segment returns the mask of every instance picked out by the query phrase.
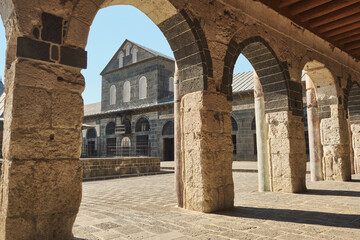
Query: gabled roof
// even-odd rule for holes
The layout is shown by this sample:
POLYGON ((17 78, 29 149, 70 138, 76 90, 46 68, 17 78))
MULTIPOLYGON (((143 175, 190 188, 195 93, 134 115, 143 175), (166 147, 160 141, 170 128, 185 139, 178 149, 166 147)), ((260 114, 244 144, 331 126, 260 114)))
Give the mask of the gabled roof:
POLYGON ((145 49, 143 50, 147 51, 156 56, 158 56, 174 61, 174 58, 171 57, 156 51, 152 49, 146 47, 142 45, 136 43, 132 41, 126 40, 132 43, 140 48, 145 49))
POLYGON ((101 72, 100 75, 103 75, 108 67, 112 61, 116 59, 119 53, 124 47, 127 43, 131 43, 133 45, 137 46, 137 47, 142 49, 149 53, 155 57, 160 57, 173 61, 175 60, 173 58, 161 53, 154 50, 141 45, 127 39, 124 40, 126 41, 124 41, 116 52, 111 59, 104 68, 101 72))

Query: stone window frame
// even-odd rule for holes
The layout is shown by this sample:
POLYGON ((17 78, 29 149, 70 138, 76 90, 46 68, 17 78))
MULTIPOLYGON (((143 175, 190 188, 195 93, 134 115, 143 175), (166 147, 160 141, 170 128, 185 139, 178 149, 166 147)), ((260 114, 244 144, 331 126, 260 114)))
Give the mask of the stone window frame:
POLYGON ((138 119, 135 125, 135 132, 146 132, 150 131, 150 123, 148 119, 144 117, 142 117, 138 119))
POLYGON ((111 85, 110 89, 110 93, 109 104, 111 105, 115 105, 116 103, 116 87, 115 85, 111 85))
POLYGON ((131 86, 130 81, 125 81, 123 87, 123 102, 130 102, 131 96, 131 86))
POLYGON ((132 52, 132 63, 136 63, 137 61, 138 53, 138 49, 135 47, 133 47, 132 52))
POLYGON ((86 133, 86 139, 93 139, 97 137, 97 133, 95 128, 91 128, 87 130, 86 133))
POLYGON ((169 80, 169 82, 168 91, 173 93, 174 91, 174 77, 170 77, 169 80))
POLYGON ((140 77, 139 82, 139 99, 146 99, 147 97, 147 78, 145 76, 141 76, 143 77, 140 77))
POLYGON ((123 60, 124 56, 123 52, 120 52, 118 56, 119 64, 118 63, 119 68, 122 68, 123 66, 123 60))
POLYGON ((130 54, 130 47, 131 49, 130 44, 127 44, 125 47, 125 56, 131 55, 130 54))

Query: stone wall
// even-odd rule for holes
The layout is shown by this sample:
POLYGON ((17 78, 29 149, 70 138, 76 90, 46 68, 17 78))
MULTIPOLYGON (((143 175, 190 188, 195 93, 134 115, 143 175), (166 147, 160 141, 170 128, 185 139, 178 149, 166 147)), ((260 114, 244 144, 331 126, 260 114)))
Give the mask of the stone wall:
POLYGON ((136 174, 160 172, 160 158, 138 157, 123 157, 121 158, 95 158, 81 159, 81 162, 83 170, 83 180, 94 178, 101 177, 107 177, 119 175, 136 174))

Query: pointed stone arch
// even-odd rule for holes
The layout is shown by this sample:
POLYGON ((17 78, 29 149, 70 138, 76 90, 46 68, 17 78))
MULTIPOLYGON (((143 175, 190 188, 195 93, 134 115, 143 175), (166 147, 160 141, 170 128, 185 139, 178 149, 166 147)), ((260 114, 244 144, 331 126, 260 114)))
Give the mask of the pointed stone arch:
POLYGON ((305 145, 303 130, 304 128, 302 121, 303 116, 302 101, 302 87, 300 82, 295 82, 290 80, 287 62, 281 62, 272 48, 261 36, 255 36, 242 40, 236 40, 240 37, 236 35, 230 40, 224 59, 223 77, 221 87, 221 92, 227 95, 229 99, 232 99, 232 82, 234 66, 240 54, 244 55, 252 65, 257 75, 262 98, 264 102, 264 117, 264 131, 257 130, 257 139, 261 139, 270 151, 261 152, 265 149, 256 149, 263 154, 259 154, 264 158, 268 158, 263 162, 269 162, 270 166, 263 171, 259 175, 265 174, 265 183, 267 191, 275 191, 300 192, 306 190, 305 181, 306 168, 305 145), (304 145, 304 152, 299 151, 298 147, 304 145))

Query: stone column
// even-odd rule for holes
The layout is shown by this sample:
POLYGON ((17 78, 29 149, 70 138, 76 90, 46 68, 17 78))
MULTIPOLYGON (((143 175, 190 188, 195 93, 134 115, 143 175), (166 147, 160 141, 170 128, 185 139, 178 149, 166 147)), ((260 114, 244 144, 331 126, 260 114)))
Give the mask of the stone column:
POLYGON ((232 175, 232 170, 233 148, 231 136, 231 123, 230 114, 232 110, 232 102, 228 101, 226 96, 220 93, 205 91, 197 91, 183 96, 181 100, 181 129, 183 181, 183 199, 184 208, 197 211, 208 212, 225 209, 233 207, 234 197, 234 189, 232 175))
POLYGON ((324 180, 322 170, 322 149, 320 133, 320 122, 318 114, 318 107, 316 94, 314 86, 312 81, 308 75, 306 75, 306 87, 307 109, 307 115, 309 146, 310 163, 311 177, 311 181, 319 181, 324 180))
POLYGON ((258 188, 260 192, 270 191, 270 177, 269 170, 268 151, 267 147, 268 141, 268 125, 265 119, 265 109, 264 96, 261 84, 259 78, 254 70, 254 102, 255 110, 256 130, 257 152, 258 174, 258 188))
POLYGON ((183 207, 183 180, 182 178, 183 172, 181 154, 181 136, 180 113, 180 106, 179 83, 179 74, 176 62, 175 64, 174 83, 174 143, 175 177, 175 186, 177 194, 178 205, 179 207, 183 207))
POLYGON ((0 239, 72 239, 72 228, 81 200, 81 192, 82 170, 79 158, 81 151, 81 126, 83 118, 83 102, 81 94, 84 88, 84 80, 78 69, 62 67, 58 65, 20 59, 12 63, 11 68, 6 71, 5 86, 6 90, 4 132, 4 160, 2 170, 0 190, 1 188, 0 239))
POLYGON ((331 111, 331 117, 326 119, 322 119, 320 124, 321 132, 321 142, 323 146, 323 171, 325 180, 329 180, 346 181, 351 179, 351 174, 349 140, 348 124, 346 119, 344 110, 338 104, 330 105, 331 111))
POLYGON ((306 190, 305 180, 306 174, 306 159, 304 133, 304 125, 302 120, 302 116, 294 116, 291 111, 280 111, 278 112, 266 113, 266 120, 269 126, 268 152, 272 182, 272 191, 279 192, 301 192, 306 190))
POLYGON ((351 124, 352 139, 352 143, 354 160, 354 172, 355 174, 359 174, 360 172, 360 123, 355 123, 357 124, 351 124))

